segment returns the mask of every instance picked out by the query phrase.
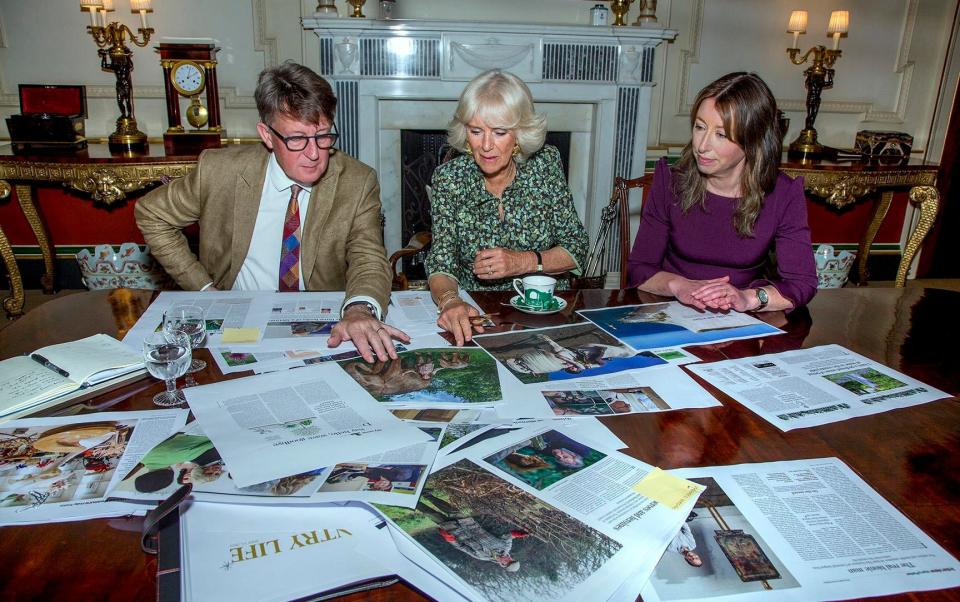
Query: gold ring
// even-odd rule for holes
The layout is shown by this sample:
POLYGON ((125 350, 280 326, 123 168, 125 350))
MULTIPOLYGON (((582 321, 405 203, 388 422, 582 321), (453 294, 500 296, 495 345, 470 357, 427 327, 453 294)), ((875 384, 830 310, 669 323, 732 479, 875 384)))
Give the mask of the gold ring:
POLYGON ((375 333, 379 333, 380 331, 385 330, 385 328, 384 326, 380 326, 375 332, 375 333))

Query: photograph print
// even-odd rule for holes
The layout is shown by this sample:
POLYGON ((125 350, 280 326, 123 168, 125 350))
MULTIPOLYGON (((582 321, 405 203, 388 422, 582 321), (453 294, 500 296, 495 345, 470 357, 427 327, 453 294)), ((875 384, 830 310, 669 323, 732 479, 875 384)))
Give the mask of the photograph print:
POLYGON ((430 474, 415 509, 378 505, 378 509, 432 556, 474 589, 485 599, 502 601, 558 599, 568 595, 613 557, 621 548, 620 544, 578 520, 547 504, 469 460, 463 460, 430 474))
POLYGON ((762 322, 756 324, 711 330, 694 331, 686 327, 685 321, 679 320, 673 321, 671 310, 674 302, 616 307, 593 310, 583 310, 578 313, 604 330, 623 341, 634 349, 643 350, 706 344, 723 341, 777 334, 780 330, 762 322))
POLYGON ((463 404, 491 404, 500 400, 502 396, 496 363, 492 357, 481 349, 471 348, 426 348, 401 352, 395 360, 379 361, 369 364, 361 358, 341 361, 340 366, 377 401, 388 403, 419 404, 446 407, 463 404))
POLYGON ((609 374, 627 370, 667 364, 667 362, 647 352, 638 353, 616 338, 589 322, 549 328, 516 331, 499 334, 474 336, 474 342, 492 355, 524 384, 529 384, 609 374))
POLYGON ((651 387, 641 386, 628 388, 599 390, 541 391, 555 416, 593 416, 662 411, 672 409, 651 387))
POLYGON ((798 582, 774 553, 758 532, 712 477, 688 479, 707 487, 657 565, 649 583, 661 600, 679 600, 704 599, 755 592, 770 591, 774 596, 776 591, 801 587, 798 582))
POLYGON ((906 386, 906 384, 888 375, 871 368, 861 368, 851 371, 824 375, 822 376, 828 380, 859 396, 873 394, 906 386))
POLYGON ((539 491, 602 460, 606 455, 585 445, 579 443, 556 431, 551 430, 524 441, 509 446, 487 457, 485 461, 524 482, 539 491))
POLYGON ((0 508, 24 507, 100 498, 104 496, 134 431, 136 420, 126 421, 117 420, 58 426, 0 428, 0 508))

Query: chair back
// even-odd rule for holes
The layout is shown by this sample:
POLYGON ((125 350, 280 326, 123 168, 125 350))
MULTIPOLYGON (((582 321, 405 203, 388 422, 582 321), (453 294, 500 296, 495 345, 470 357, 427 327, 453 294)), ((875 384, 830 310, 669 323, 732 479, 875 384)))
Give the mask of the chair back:
POLYGON ((608 271, 618 270, 620 275, 619 288, 624 289, 627 285, 627 262, 630 250, 630 219, 629 198, 630 190, 635 188, 646 189, 652 183, 653 173, 634 179, 625 179, 617 175, 609 203, 603 210, 595 244, 588 256, 583 275, 576 283, 580 288, 602 288, 608 271))

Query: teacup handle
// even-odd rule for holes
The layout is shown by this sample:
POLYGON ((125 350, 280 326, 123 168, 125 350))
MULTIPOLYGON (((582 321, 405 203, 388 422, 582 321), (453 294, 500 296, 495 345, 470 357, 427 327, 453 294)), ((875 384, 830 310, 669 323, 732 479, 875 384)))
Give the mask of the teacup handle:
POLYGON ((522 279, 514 278, 512 283, 514 289, 520 297, 524 297, 525 295, 524 291, 520 288, 522 285, 522 279))

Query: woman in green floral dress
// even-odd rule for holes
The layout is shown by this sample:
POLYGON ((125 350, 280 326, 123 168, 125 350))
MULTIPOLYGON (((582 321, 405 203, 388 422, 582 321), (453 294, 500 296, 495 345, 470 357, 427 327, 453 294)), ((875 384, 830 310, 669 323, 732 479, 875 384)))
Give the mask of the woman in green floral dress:
POLYGON ((558 289, 568 286, 567 275, 578 275, 587 253, 588 237, 574 207, 556 148, 544 145, 546 130, 545 118, 535 113, 529 88, 517 77, 507 72, 492 70, 480 74, 466 86, 448 130, 448 143, 463 153, 441 166, 434 172, 432 201, 433 243, 426 261, 430 290, 440 312, 437 324, 453 334, 458 346, 470 340, 473 332, 484 332, 481 326, 472 326, 470 318, 480 312, 458 296, 458 285, 466 290, 511 290, 513 277, 541 273, 558 277, 558 289))

